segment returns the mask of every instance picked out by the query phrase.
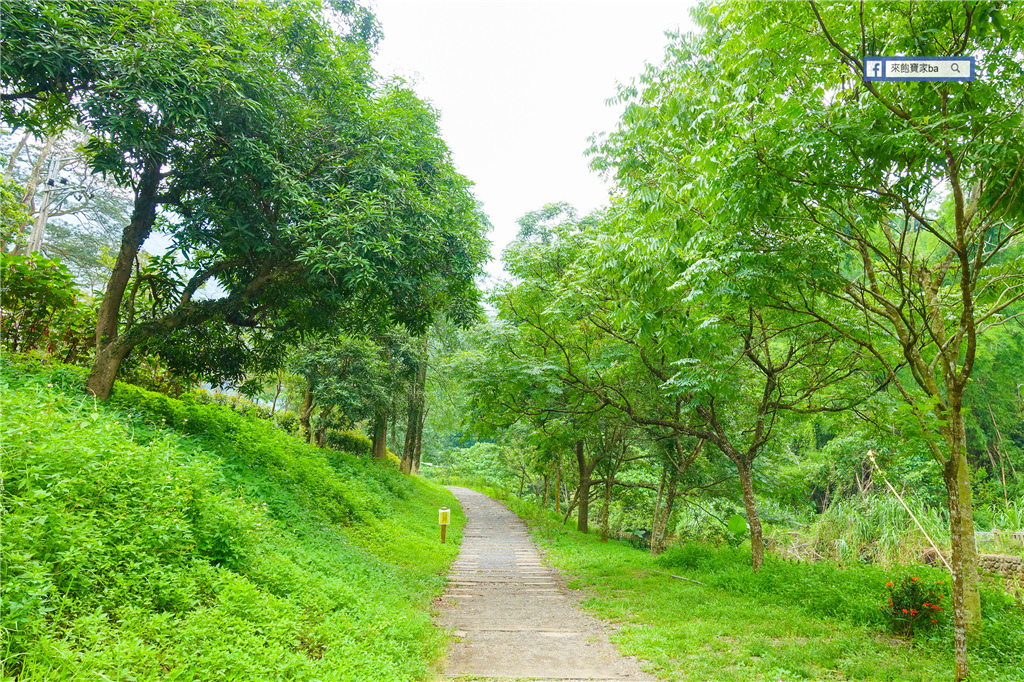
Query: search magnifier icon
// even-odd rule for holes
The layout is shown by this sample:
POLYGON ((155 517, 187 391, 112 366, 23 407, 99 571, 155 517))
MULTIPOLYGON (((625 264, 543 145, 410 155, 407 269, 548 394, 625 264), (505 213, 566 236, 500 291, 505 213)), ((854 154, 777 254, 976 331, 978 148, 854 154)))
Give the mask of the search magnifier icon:
POLYGON ((960 73, 959 64, 960 63, 954 62, 950 65, 950 67, 953 72, 960 73))

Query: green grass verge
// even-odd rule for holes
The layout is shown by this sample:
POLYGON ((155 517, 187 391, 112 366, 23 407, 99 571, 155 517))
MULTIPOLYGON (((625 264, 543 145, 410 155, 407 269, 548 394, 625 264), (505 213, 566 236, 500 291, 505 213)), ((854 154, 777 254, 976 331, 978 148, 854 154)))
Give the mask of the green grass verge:
POLYGON ((120 384, 109 402, 98 404, 82 395, 82 371, 7 358, 0 386, 3 413, 2 486, 2 667, 4 680, 428 680, 447 640, 430 619, 431 602, 442 592, 448 567, 457 554, 464 518, 450 492, 422 479, 405 477, 386 465, 309 446, 262 420, 237 414, 226 407, 179 400, 120 384), (439 544, 436 508, 453 508, 450 544, 439 544))
MULTIPOLYGON (((949 575, 922 565, 886 571, 873 565, 842 569, 830 564, 789 563, 769 557, 763 570, 754 575, 749 566, 749 551, 690 544, 655 557, 620 542, 601 543, 595 535, 583 535, 565 526, 549 512, 485 486, 479 490, 502 500, 527 522, 551 562, 574 577, 569 586, 585 590, 589 597, 582 605, 596 616, 619 624, 614 638, 622 653, 645 659, 662 679, 736 682, 810 680, 947 681, 953 676, 952 635, 948 626, 909 641, 890 634, 882 609, 886 599, 885 582, 906 575, 948 582, 949 575), (675 575, 705 584, 701 585, 671 576, 675 575)), ((970 659, 973 679, 997 682, 1024 681, 1024 609, 1004 593, 983 591, 985 622, 981 634, 971 639, 970 659)))

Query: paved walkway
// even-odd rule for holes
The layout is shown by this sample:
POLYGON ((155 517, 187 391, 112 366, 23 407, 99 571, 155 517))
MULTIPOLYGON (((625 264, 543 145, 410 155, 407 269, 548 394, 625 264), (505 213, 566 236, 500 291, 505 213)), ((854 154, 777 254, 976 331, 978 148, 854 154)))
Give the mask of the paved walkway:
POLYGON ((523 523, 514 514, 489 497, 466 488, 449 487, 461 503, 467 518, 460 554, 453 566, 438 623, 454 630, 458 640, 450 650, 445 674, 447 678, 565 680, 616 680, 634 682, 655 680, 641 671, 634 659, 621 657, 609 641, 604 625, 578 608, 563 591, 557 571, 544 564, 523 523))

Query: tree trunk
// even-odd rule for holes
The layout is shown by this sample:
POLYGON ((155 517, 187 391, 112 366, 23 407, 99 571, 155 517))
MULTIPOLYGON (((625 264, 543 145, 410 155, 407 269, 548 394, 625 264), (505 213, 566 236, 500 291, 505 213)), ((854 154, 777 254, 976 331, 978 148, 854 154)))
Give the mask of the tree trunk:
POLYGON ((318 421, 318 425, 314 432, 314 441, 317 447, 323 448, 326 447, 326 433, 328 420, 334 406, 332 405, 321 409, 318 421))
POLYGON ((421 457, 422 453, 424 423, 427 410, 421 404, 421 408, 419 416, 419 420, 417 430, 414 456, 412 463, 412 474, 419 475, 421 457))
POLYGON ((112 270, 97 316, 96 339, 96 359, 86 384, 86 391, 102 401, 108 398, 121 363, 131 347, 122 352, 117 346, 119 334, 119 316, 124 293, 131 276, 134 262, 141 246, 150 233, 155 220, 160 174, 160 161, 150 158, 146 163, 137 189, 131 222, 123 230, 121 247, 112 270))
POLYGON ((387 451, 386 446, 388 412, 386 408, 382 407, 375 410, 374 417, 372 455, 374 459, 385 460, 387 451))
POLYGON ((966 680, 968 676, 967 645, 967 632, 980 625, 981 613, 977 554, 970 483, 970 471, 966 456, 966 438, 963 414, 954 408, 950 412, 947 424, 947 443, 949 447, 949 458, 943 469, 943 478, 947 489, 950 518, 951 541, 952 593, 954 612, 954 646, 956 661, 956 681, 966 680))
POLYGON ((550 478, 548 473, 544 473, 542 478, 543 480, 543 498, 542 507, 547 510, 549 502, 549 478, 550 478))
POLYGON ((302 433, 306 443, 310 443, 312 435, 310 425, 312 409, 313 409, 313 397, 311 389, 311 381, 307 386, 302 406, 300 409, 299 418, 302 433))
POLYGON ((677 493, 678 485, 681 475, 679 468, 674 462, 666 462, 665 465, 668 470, 667 482, 663 479, 663 485, 665 486, 664 501, 656 515, 652 530, 650 553, 656 555, 664 551, 666 543, 668 524, 673 511, 677 493))
POLYGON ((753 493, 751 469, 749 464, 742 463, 738 465, 742 488, 743 498, 751 539, 752 557, 751 563, 752 569, 756 572, 762 568, 764 560, 763 530, 757 512, 755 498, 753 493))
POLYGON ((403 447, 401 457, 400 472, 407 475, 411 474, 415 448, 416 432, 418 424, 418 419, 415 396, 415 381, 410 388, 408 400, 407 419, 407 423, 403 447))
POLYGON ((101 401, 105 401, 109 396, 116 378, 121 363, 135 344, 120 343, 115 341, 97 350, 93 366, 86 385, 86 391, 101 401))
POLYGON ((654 544, 655 534, 658 525, 658 521, 660 517, 665 488, 667 483, 667 463, 663 466, 658 487, 655 505, 651 523, 652 534, 651 535, 651 546, 653 550, 654 544))
POLYGON ((561 455, 559 453, 556 465, 555 497, 555 514, 561 514, 560 504, 562 493, 561 486, 562 488, 561 467, 561 455))
POLYGON ((271 415, 274 415, 276 412, 276 403, 279 398, 283 388, 283 370, 279 369, 278 371, 277 378, 276 389, 271 408, 271 415))
POLYGON ((400 469, 405 474, 418 473, 419 465, 419 458, 422 445, 422 432, 425 414, 425 394, 426 362, 421 362, 411 385, 409 393, 407 419, 407 427, 400 469))
POLYGON ((609 510, 612 493, 612 489, 614 484, 614 476, 610 476, 605 482, 603 496, 601 515, 601 522, 600 541, 607 542, 609 531, 609 510))
POLYGON ((578 505, 578 518, 577 529, 581 532, 585 533, 589 532, 588 522, 589 510, 589 500, 591 481, 591 472, 587 465, 585 458, 584 443, 581 439, 576 442, 576 457, 579 468, 580 478, 579 487, 577 495, 578 505))
POLYGON ((392 451, 397 453, 401 451, 398 450, 397 435, 397 410, 392 410, 389 436, 389 447, 392 451))

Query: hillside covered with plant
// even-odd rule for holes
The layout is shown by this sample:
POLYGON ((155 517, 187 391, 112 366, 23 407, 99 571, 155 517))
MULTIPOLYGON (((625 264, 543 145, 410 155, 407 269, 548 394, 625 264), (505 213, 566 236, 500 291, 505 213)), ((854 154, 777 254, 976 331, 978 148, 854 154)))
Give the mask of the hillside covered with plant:
POLYGON ((4 365, 3 531, 4 676, 26 680, 117 679, 240 679, 347 680, 424 678, 443 649, 445 638, 430 622, 428 605, 442 591, 456 545, 437 542, 436 507, 453 505, 450 493, 421 479, 402 476, 393 465, 308 445, 264 420, 189 397, 178 399, 118 383, 109 400, 100 404, 83 394, 85 372, 72 367, 28 361, 4 365))

